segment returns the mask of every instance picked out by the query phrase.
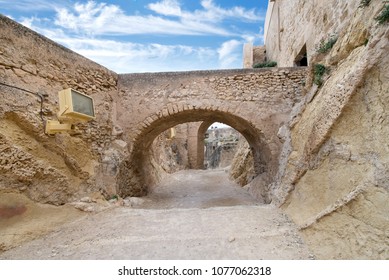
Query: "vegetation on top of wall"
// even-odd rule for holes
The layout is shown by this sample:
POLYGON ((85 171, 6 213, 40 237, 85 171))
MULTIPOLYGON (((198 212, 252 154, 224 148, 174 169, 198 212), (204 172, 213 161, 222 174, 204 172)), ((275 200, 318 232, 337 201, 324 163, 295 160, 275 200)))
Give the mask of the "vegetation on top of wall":
POLYGON ((387 22, 389 22, 389 4, 386 4, 383 9, 381 13, 374 19, 377 20, 379 24, 383 24, 387 22))
POLYGON ((267 61, 269 62, 260 63, 253 65, 253 68, 260 68, 273 67, 277 66, 277 62, 273 61, 267 61))
POLYGON ((372 0, 361 0, 359 7, 360 7, 360 8, 369 6, 369 5, 371 1, 372 0))
POLYGON ((321 86, 323 82, 322 78, 325 73, 326 73, 327 69, 324 65, 320 64, 315 64, 314 67, 314 78, 313 82, 320 87, 321 86))
POLYGON ((333 35, 331 35, 329 39, 326 41, 323 39, 321 40, 319 45, 317 49, 317 52, 320 53, 326 53, 333 47, 336 42, 338 38, 337 36, 333 35))

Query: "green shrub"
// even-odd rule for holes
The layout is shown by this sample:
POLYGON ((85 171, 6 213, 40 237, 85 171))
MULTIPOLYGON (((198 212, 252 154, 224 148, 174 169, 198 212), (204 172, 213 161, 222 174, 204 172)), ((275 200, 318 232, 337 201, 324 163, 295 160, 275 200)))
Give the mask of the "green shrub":
POLYGON ((321 64, 315 64, 314 67, 314 78, 313 82, 320 87, 322 84, 323 83, 322 78, 324 74, 325 74, 327 70, 325 66, 321 64))
POLYGON ((338 38, 336 36, 332 35, 327 41, 325 41, 322 39, 317 49, 317 52, 322 53, 326 53, 333 47, 336 42, 338 38))
POLYGON ((273 61, 268 61, 270 62, 259 63, 254 65, 253 68, 260 68, 273 67, 277 66, 277 62, 273 61))
POLYGON ((387 4, 383 9, 381 13, 374 19, 377 20, 379 24, 383 24, 389 21, 389 4, 387 4))

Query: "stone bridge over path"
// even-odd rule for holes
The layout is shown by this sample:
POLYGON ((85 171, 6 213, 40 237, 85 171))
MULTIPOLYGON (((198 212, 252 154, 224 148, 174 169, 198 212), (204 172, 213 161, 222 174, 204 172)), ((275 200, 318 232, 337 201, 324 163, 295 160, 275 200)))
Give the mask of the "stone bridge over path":
POLYGON ((293 106, 302 98, 304 81, 306 76, 306 68, 291 68, 246 69, 228 70, 161 73, 129 74, 118 75, 118 94, 114 99, 115 109, 114 114, 115 122, 123 129, 124 137, 129 146, 130 156, 121 163, 117 180, 117 191, 122 196, 138 196, 146 194, 149 186, 157 181, 157 177, 150 154, 150 148, 155 138, 165 130, 182 123, 195 122, 204 122, 197 128, 197 137, 193 139, 198 143, 188 143, 192 146, 198 147, 193 168, 203 168, 200 165, 203 154, 203 139, 205 130, 214 122, 222 122, 234 128, 244 136, 250 145, 254 158, 254 168, 257 175, 261 177, 261 184, 263 188, 270 184, 278 169, 278 159, 281 149, 281 143, 277 133, 284 122, 288 121, 293 106))

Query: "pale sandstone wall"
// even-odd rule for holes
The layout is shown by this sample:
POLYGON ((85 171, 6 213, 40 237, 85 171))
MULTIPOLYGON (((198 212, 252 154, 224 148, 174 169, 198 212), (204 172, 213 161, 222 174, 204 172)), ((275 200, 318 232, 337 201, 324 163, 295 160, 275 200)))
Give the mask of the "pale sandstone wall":
MULTIPOLYGON (((268 14, 269 22, 265 37, 266 52, 268 60, 276 61, 279 67, 290 67, 294 66, 294 60, 305 43, 306 45, 309 62, 311 57, 316 51, 316 49, 321 40, 326 40, 332 34, 338 35, 344 33, 355 13, 357 12, 360 1, 356 0, 350 1, 328 0, 329 1, 315 0, 276 0, 269 8, 268 14)), ((372 2, 380 2, 380 0, 372 2)))
POLYGON ((254 46, 253 49, 253 64, 252 66, 259 63, 263 63, 267 60, 266 55, 266 47, 264 46, 254 46))
POLYGON ((230 166, 237 150, 238 139, 242 136, 234 129, 227 127, 211 129, 207 131, 208 137, 203 143, 207 145, 207 146, 210 151, 206 153, 205 160, 208 164, 207 163, 208 168, 225 168, 230 166))
POLYGON ((120 132, 112 133, 112 96, 116 94, 117 75, 103 67, 0 15, 0 81, 12 85, 34 92, 48 94, 43 103, 44 119, 56 119, 55 115, 58 111, 58 90, 71 87, 90 95, 95 99, 97 119, 85 125, 78 126, 82 134, 71 136, 66 134, 50 137, 44 134, 44 126, 39 114, 40 110, 40 99, 34 95, 0 85, 0 159, 0 191, 7 191, 21 192, 37 201, 55 204, 62 204, 77 199, 84 193, 98 192, 101 187, 103 193, 107 185, 101 181, 105 173, 111 179, 115 171, 114 156, 118 162, 121 154, 112 147, 110 157, 106 153, 111 147, 111 143, 119 138, 120 132))
POLYGON ((248 68, 252 68, 253 62, 253 44, 251 43, 245 43, 243 47, 243 68, 247 69, 248 68))
POLYGON ((188 124, 188 140, 187 142, 188 158, 189 169, 204 169, 204 144, 205 128, 209 123, 197 122, 192 122, 188 124))
POLYGON ((213 122, 214 121, 210 120, 208 121, 195 123, 197 128, 196 130, 197 136, 197 146, 196 153, 197 151, 196 157, 196 161, 195 165, 191 165, 191 168, 198 169, 204 169, 205 167, 205 154, 206 150, 205 145, 205 135, 210 126, 211 126, 213 122))
POLYGON ((245 43, 243 49, 243 68, 252 68, 256 64, 265 62, 267 60, 266 55, 266 47, 264 46, 255 46, 254 47, 252 43, 245 43))
POLYGON ((312 72, 306 83, 308 94, 303 102, 296 107, 289 123, 280 129, 279 136, 285 141, 280 160, 280 171, 274 187, 273 202, 280 205, 291 218, 298 224, 305 239, 318 258, 357 259, 389 259, 389 176, 388 172, 389 160, 388 154, 389 122, 389 56, 389 29, 387 24, 379 25, 374 19, 383 6, 383 1, 373 0, 368 7, 356 8, 360 1, 277 1, 281 12, 289 15, 281 17, 284 29, 281 33, 281 50, 277 51, 277 34, 269 32, 266 44, 271 58, 278 61, 280 65, 291 65, 301 45, 306 41, 311 63, 322 63, 329 70, 325 77, 323 85, 318 89, 316 85, 312 85, 312 72), (328 53, 320 55, 314 52, 314 46, 325 34, 338 33, 339 39, 328 53))
POLYGON ((143 129, 158 119, 184 110, 207 108, 211 111, 214 108, 221 111, 227 111, 242 117, 251 122, 260 123, 263 130, 273 130, 272 123, 264 123, 260 121, 275 114, 289 113, 292 105, 301 99, 303 93, 301 89, 306 75, 306 68, 297 69, 291 68, 277 69, 242 69, 230 70, 157 73, 127 74, 119 75, 119 95, 114 100, 117 111, 117 122, 125 132, 127 138, 131 139, 140 134, 143 129))

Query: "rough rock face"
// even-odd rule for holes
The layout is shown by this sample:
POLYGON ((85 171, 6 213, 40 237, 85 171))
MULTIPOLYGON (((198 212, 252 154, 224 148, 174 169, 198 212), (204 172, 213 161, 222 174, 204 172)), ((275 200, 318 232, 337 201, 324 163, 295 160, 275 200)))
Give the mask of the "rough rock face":
POLYGON ((34 200, 46 203, 61 204, 77 199, 87 192, 96 192, 107 185, 96 179, 104 173, 102 162, 106 150, 110 148, 113 140, 117 139, 118 135, 112 135, 112 93, 116 92, 117 75, 103 67, 76 54, 0 15, 0 26, 2 37, 0 41, 0 82, 34 92, 29 93, 0 84, 0 99, 7 101, 0 104, 0 191, 11 191, 23 193, 34 200), (56 135, 52 137, 44 134, 44 122, 49 119, 56 119, 55 115, 58 110, 58 91, 69 86, 92 96, 95 100, 97 119, 87 125, 78 125, 78 135, 56 135), (45 94, 42 104, 40 98, 34 93, 45 94))
POLYGON ((229 172, 229 177, 240 185, 244 186, 251 182, 255 176, 254 167, 253 156, 248 143, 244 138, 241 138, 238 143, 237 150, 232 161, 231 166, 229 172))
MULTIPOLYGON (((279 204, 294 221, 299 225, 306 240, 319 258, 355 259, 388 259, 389 255, 389 176, 388 172, 389 162, 387 140, 389 136, 389 74, 389 29, 387 24, 378 25, 375 19, 383 5, 382 1, 371 1, 370 6, 357 8, 359 1, 325 1, 325 7, 320 8, 322 1, 295 1, 282 2, 279 7, 282 14, 288 12, 289 16, 280 23, 285 29, 280 35, 280 49, 285 51, 273 51, 270 55, 278 61, 280 66, 291 65, 302 41, 292 39, 299 38, 307 41, 310 66, 319 63, 325 66, 327 70, 321 87, 312 84, 314 73, 308 78, 306 88, 308 93, 305 99, 294 108, 294 113, 289 122, 280 130, 279 135, 284 144, 280 159, 280 170, 276 181, 273 185, 273 202, 279 204), (313 46, 323 34, 337 34, 338 39, 333 47, 323 54, 319 54, 313 46), (302 38, 296 28, 302 24, 310 27, 302 38)), ((276 44, 277 33, 268 36, 267 47, 276 44)))
POLYGON ((175 132, 174 136, 170 135, 171 133, 170 128, 161 134, 154 140, 152 148, 154 157, 156 161, 161 167, 164 171, 168 173, 173 173, 185 169, 189 168, 187 144, 188 138, 188 129, 187 124, 182 124, 174 127, 175 132))

